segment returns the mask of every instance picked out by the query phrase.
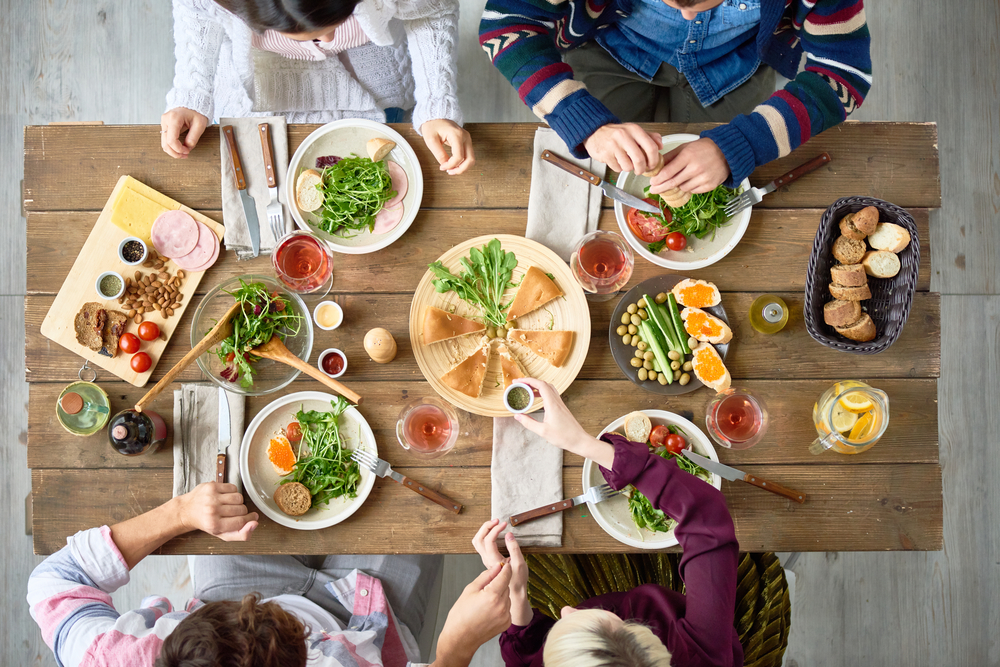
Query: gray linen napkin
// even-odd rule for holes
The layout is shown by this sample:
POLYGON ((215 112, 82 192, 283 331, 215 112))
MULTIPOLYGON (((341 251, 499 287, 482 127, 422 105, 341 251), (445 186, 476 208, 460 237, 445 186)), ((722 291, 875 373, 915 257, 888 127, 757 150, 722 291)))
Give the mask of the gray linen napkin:
POLYGON ((243 118, 219 118, 220 127, 221 179, 222 191, 223 223, 226 227, 225 240, 226 248, 235 251, 239 260, 252 258, 251 244, 245 214, 239 192, 236 188, 232 162, 222 130, 223 126, 232 125, 249 194, 254 198, 260 230, 260 253, 264 255, 272 253, 276 240, 271 231, 266 212, 270 196, 265 174, 262 148, 258 125, 266 122, 270 127, 272 139, 274 165, 277 176, 278 200, 283 204, 285 232, 290 231, 294 225, 284 194, 285 182, 289 160, 286 119, 280 116, 243 118))
MULTIPOLYGON (((585 235, 597 229, 602 193, 600 189, 540 159, 541 152, 547 149, 603 177, 606 166, 595 160, 580 160, 573 158, 565 144, 552 129, 540 128, 535 133, 526 236, 547 246, 567 261, 574 245, 585 235)), ((492 517, 507 521, 511 515, 540 507, 563 499, 562 474, 563 451, 523 428, 512 417, 494 418, 491 470, 492 517)), ((562 512, 511 529, 521 544, 528 546, 559 547, 562 542, 562 512)))
MULTIPOLYGON (((173 495, 178 496, 188 492, 201 483, 215 480, 218 449, 218 416, 219 394, 217 385, 183 384, 180 390, 174 390, 173 432, 174 436, 173 495)), ((230 409, 231 443, 228 449, 226 481, 237 485, 242 490, 239 472, 240 449, 244 431, 245 407, 245 396, 226 391, 230 409)))

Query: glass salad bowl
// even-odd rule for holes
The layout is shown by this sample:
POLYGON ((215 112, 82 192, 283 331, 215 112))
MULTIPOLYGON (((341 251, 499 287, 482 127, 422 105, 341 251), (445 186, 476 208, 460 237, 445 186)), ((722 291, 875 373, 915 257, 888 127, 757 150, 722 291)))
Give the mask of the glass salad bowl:
MULTIPOLYGON (((207 334, 232 305, 234 301, 230 293, 240 288, 240 282, 265 284, 269 292, 278 292, 288 301, 293 313, 303 316, 297 333, 285 335, 284 343, 291 352, 304 361, 308 362, 313 343, 313 330, 309 310, 301 298, 281 285, 272 277, 260 275, 243 275, 224 281, 207 293, 195 311, 191 331, 191 346, 195 346, 203 336, 207 334)), ((273 393, 289 385, 299 375, 299 371, 285 364, 265 359, 261 359, 251 364, 254 371, 252 386, 244 387, 238 378, 235 382, 225 379, 222 374, 228 365, 216 355, 217 345, 196 359, 198 366, 211 381, 228 391, 249 396, 257 396, 273 393)))

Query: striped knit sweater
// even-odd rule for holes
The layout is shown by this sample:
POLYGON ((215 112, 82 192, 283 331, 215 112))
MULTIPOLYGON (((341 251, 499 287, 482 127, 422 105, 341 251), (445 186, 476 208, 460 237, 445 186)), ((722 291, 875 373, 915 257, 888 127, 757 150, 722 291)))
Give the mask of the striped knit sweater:
MULTIPOLYGON (((701 132, 721 148, 732 170, 727 184, 733 186, 748 176, 756 167, 783 156, 820 132, 840 123, 861 104, 871 85, 870 37, 862 0, 762 0, 757 46, 761 60, 792 81, 748 114, 738 116, 729 123, 701 132)), ((561 60, 561 52, 577 47, 592 39, 597 31, 631 12, 632 0, 488 0, 480 23, 480 43, 496 67, 517 89, 521 99, 559 134, 576 157, 587 157, 583 142, 602 125, 621 122, 575 79, 571 68, 561 60)))

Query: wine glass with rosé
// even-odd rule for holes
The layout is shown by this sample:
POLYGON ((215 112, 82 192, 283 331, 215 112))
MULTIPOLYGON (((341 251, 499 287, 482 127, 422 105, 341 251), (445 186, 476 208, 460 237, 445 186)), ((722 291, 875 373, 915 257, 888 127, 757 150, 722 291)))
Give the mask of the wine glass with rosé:
POLYGON ((716 395, 709 403, 706 410, 706 427, 713 440, 720 445, 732 449, 747 449, 758 443, 764 437, 768 424, 768 413, 764 400, 747 390, 731 388, 716 395))
POLYGON ((604 301, 613 297, 630 279, 634 264, 634 256, 630 247, 621 236, 616 233, 599 230, 588 234, 578 242, 571 253, 570 262, 572 274, 587 294, 588 299, 594 301, 604 301))
POLYGON ((272 263, 278 280, 290 290, 302 294, 325 296, 332 287, 333 270, 332 253, 327 244, 308 231, 298 230, 281 237, 272 254, 272 263))
POLYGON ((449 404, 435 397, 422 397, 412 401, 404 407, 400 414, 396 429, 397 439, 402 447, 424 458, 435 458, 444 454, 451 450, 457 441, 459 425, 458 416, 449 404))

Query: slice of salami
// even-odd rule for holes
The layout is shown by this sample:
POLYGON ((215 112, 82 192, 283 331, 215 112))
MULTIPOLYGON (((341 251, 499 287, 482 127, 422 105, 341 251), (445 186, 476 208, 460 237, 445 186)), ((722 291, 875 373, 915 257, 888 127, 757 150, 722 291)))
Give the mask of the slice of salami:
POLYGON ((170 210, 163 213, 155 220, 151 229, 151 238, 154 247, 159 254, 172 259, 186 255, 194 249, 199 239, 199 223, 189 214, 181 210, 170 210))
POLYGON ((181 257, 174 257, 173 260, 181 269, 193 271, 204 265, 213 261, 213 255, 217 257, 219 242, 215 233, 204 224, 196 222, 198 229, 198 239, 195 246, 191 252, 181 257))
POLYGON ((384 208, 376 215, 376 219, 374 227, 372 231, 373 234, 382 234, 391 231, 402 219, 404 211, 403 205, 401 203, 391 208, 384 208))
POLYGON ((405 171, 402 166, 395 162, 390 160, 386 160, 386 166, 392 181, 392 187, 397 193, 393 198, 387 201, 383 210, 394 207, 401 203, 406 194, 408 187, 408 180, 405 171))

